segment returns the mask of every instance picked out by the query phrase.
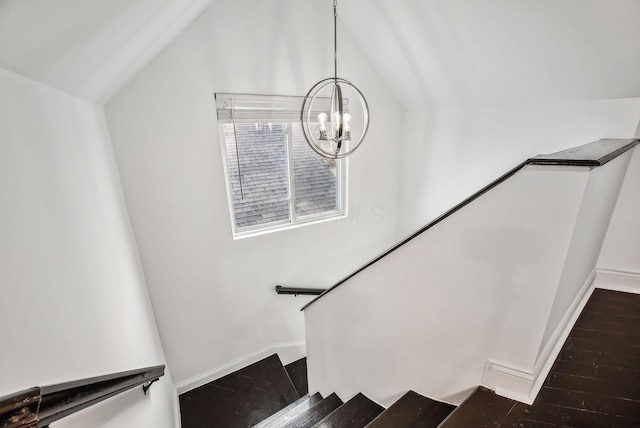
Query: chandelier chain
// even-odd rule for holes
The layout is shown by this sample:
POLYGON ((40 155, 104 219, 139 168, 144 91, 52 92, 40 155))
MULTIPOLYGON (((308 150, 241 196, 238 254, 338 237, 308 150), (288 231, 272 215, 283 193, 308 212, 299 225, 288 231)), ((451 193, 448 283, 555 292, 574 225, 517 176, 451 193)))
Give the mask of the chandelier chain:
POLYGON ((337 61, 338 63, 337 54, 337 0, 334 0, 333 4, 334 12, 334 77, 337 81, 338 76, 337 69, 337 61))

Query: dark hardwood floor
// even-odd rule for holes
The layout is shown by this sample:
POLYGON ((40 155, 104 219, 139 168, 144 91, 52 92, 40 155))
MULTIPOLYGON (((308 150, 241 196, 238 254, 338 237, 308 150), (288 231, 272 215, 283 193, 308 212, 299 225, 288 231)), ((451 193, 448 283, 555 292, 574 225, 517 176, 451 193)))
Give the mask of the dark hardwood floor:
POLYGON ((602 427, 613 428, 640 427, 640 295, 596 289, 576 323, 555 362, 535 402, 530 406, 497 396, 487 389, 480 388, 445 421, 442 428, 493 427, 501 428, 512 427, 602 427))
POLYGON ((278 356, 275 354, 265 359, 215 381, 180 395, 180 404, 182 423, 182 428, 230 428, 247 427, 257 423, 297 400, 299 396, 292 383, 278 356))

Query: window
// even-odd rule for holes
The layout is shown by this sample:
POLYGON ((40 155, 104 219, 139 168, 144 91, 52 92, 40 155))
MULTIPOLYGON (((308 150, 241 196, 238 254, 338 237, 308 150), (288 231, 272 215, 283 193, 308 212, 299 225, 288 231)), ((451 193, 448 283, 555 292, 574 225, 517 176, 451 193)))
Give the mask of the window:
POLYGON ((299 120, 303 97, 266 96, 231 94, 215 94, 226 176, 229 202, 234 235, 238 237, 344 216, 346 203, 345 196, 346 159, 325 159, 314 152, 305 141, 299 120))

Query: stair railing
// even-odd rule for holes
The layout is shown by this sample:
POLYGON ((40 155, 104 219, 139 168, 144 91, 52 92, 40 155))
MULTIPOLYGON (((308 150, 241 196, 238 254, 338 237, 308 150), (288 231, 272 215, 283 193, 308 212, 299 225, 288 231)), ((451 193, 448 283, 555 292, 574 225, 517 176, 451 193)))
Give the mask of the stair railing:
POLYGON ((302 307, 302 311, 350 279, 388 255, 477 199, 515 174, 527 165, 546 165, 575 166, 595 168, 604 165, 639 144, 640 140, 634 139, 603 139, 598 141, 551 154, 539 155, 528 159, 490 183, 472 195, 438 217, 358 269, 342 279, 302 307))
POLYGON ((51 423, 104 400, 141 385, 145 396, 151 384, 164 375, 165 365, 159 365, 150 367, 79 380, 42 387, 35 387, 0 397, 0 428, 25 428, 48 427, 51 423))

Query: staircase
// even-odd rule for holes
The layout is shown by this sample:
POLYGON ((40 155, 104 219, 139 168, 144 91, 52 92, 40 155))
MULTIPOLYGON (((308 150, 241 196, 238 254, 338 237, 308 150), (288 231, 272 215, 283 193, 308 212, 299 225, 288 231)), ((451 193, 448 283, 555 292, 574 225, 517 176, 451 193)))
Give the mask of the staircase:
POLYGON ((281 428, 339 428, 362 427, 374 428, 433 427, 443 428, 518 427, 640 427, 640 295, 596 289, 570 333, 535 402, 530 406, 497 395, 492 391, 480 386, 458 407, 430 399, 410 390, 386 410, 361 393, 344 402, 335 393, 323 398, 319 393, 307 394, 306 360, 302 359, 284 367, 276 354, 229 375, 181 395, 180 400, 183 428, 234 427, 281 428))
POLYGON ((455 406, 430 399, 412 391, 408 392, 386 410, 363 394, 358 394, 344 403, 335 393, 323 398, 319 393, 307 395, 306 360, 302 359, 283 367, 278 356, 274 354, 243 369, 181 395, 180 400, 183 428, 231 427, 280 428, 327 428, 436 427, 452 412, 455 406))

